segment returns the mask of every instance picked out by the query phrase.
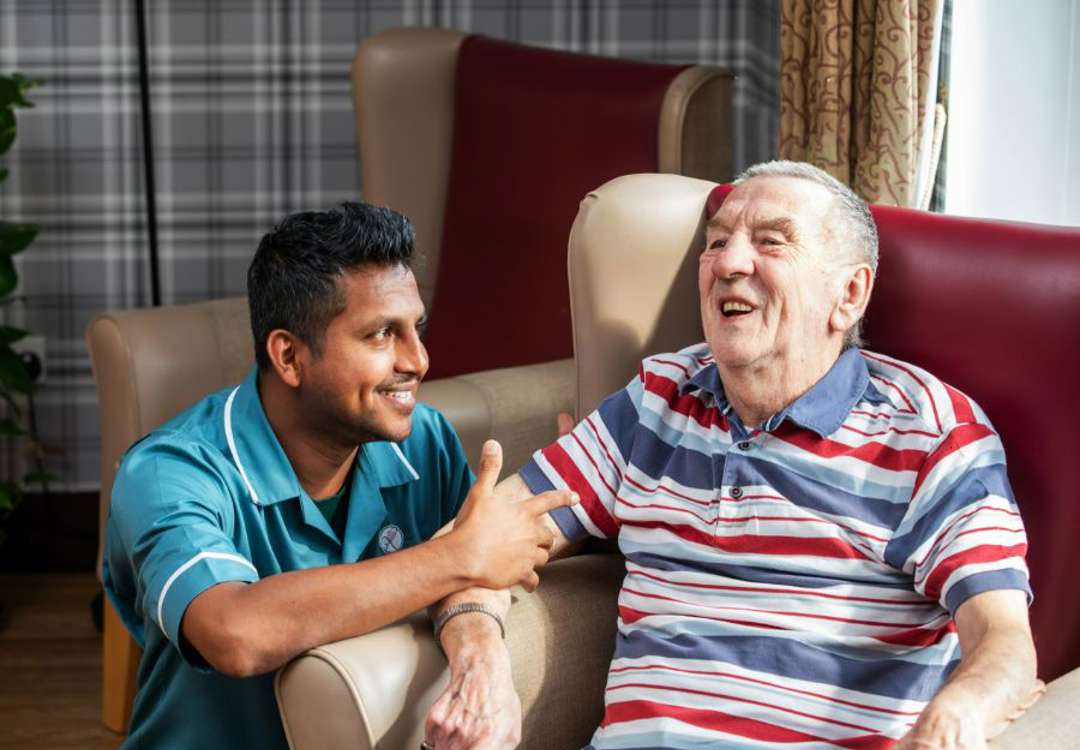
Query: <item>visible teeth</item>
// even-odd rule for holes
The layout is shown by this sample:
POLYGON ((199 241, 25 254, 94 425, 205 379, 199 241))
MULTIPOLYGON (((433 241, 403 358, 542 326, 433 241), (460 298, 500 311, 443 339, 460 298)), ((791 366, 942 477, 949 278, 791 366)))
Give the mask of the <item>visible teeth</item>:
POLYGON ((389 391, 384 394, 390 398, 404 402, 412 401, 412 393, 409 391, 389 391))
POLYGON ((733 312, 751 312, 752 308, 750 305, 740 302, 733 301, 723 302, 722 311, 725 314, 733 312))

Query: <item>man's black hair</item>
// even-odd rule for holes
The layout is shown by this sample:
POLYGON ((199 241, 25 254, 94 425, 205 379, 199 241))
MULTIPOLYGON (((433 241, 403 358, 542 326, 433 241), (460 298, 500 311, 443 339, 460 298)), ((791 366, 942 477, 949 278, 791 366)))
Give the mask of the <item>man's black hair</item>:
POLYGON ((347 303, 339 281, 345 273, 366 266, 384 267, 398 265, 409 266, 414 249, 415 233, 411 222, 401 214, 388 208, 347 201, 340 208, 322 212, 304 212, 290 215, 262 238, 248 271, 247 289, 256 360, 261 371, 271 366, 266 349, 267 338, 274 329, 284 329, 295 335, 320 356, 326 328, 332 319, 346 308, 347 303))

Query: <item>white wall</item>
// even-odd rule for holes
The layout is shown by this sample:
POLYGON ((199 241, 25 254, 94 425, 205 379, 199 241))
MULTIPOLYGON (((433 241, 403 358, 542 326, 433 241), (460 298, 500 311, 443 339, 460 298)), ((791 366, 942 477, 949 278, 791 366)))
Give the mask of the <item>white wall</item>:
POLYGON ((955 0, 953 14, 945 210, 952 214, 1080 226, 1080 0, 955 0))

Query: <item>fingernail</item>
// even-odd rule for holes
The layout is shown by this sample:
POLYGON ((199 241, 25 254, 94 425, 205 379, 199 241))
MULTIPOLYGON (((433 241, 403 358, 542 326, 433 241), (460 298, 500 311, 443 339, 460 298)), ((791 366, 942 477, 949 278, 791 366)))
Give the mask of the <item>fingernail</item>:
POLYGON ((578 503, 580 499, 578 493, 574 492, 571 492, 571 500, 574 504, 578 503))
POLYGON ((494 454, 497 450, 497 443, 493 440, 487 440, 484 444, 482 449, 483 455, 489 455, 494 454))

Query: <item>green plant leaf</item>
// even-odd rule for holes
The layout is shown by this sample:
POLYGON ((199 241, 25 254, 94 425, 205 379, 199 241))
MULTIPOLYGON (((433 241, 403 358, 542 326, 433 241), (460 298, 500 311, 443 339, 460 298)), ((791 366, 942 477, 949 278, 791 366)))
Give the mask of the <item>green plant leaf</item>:
POLYGON ((56 481, 60 478, 55 474, 48 471, 37 471, 35 470, 27 473, 23 478, 23 483, 28 485, 33 484, 43 484, 56 481))
POLYGON ((10 390, 23 394, 31 392, 32 383, 19 355, 7 347, 0 347, 0 384, 10 390))
POLYGON ((8 255, 15 255, 29 246, 38 233, 38 227, 32 224, 20 223, 0 222, 0 253, 8 255))
POLYGON ((0 346, 9 346, 13 343, 22 339, 29 335, 28 331, 16 327, 4 325, 0 325, 0 346))
POLYGON ((12 259, 9 255, 0 254, 0 299, 7 297, 17 287, 18 281, 18 275, 12 259))
MULTIPOLYGON (((18 86, 20 91, 20 95, 31 89, 45 85, 45 79, 31 79, 17 72, 11 74, 11 78, 18 86)), ((24 98, 21 100, 23 106, 35 106, 24 98)))
POLYGON ((9 414, 13 419, 17 420, 21 419, 22 413, 22 407, 11 392, 0 383, 0 401, 3 401, 7 408, 9 414))
POLYGON ((26 434, 24 430, 13 420, 9 418, 2 418, 0 421, 0 437, 16 437, 26 434))
POLYGON ((23 490, 19 485, 11 481, 2 481, 0 484, 0 510, 11 511, 20 503, 23 498, 23 490))
POLYGON ((0 109, 9 109, 18 104, 22 99, 22 94, 18 80, 11 76, 0 75, 0 109))
POLYGON ((9 170, 5 168, 0 168, 0 183, 5 181, 9 174, 9 170))
POLYGON ((14 113, 9 109, 0 107, 0 154, 6 153, 9 149, 14 141, 16 133, 16 125, 14 113))

